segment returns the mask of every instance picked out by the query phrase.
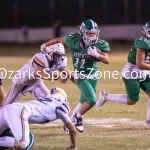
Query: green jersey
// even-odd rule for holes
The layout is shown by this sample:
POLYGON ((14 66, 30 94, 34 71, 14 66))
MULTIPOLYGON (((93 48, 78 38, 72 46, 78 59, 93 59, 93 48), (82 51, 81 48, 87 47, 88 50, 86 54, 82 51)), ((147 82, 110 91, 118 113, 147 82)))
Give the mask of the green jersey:
POLYGON ((141 37, 140 37, 136 39, 135 40, 133 45, 129 53, 128 58, 128 62, 132 64, 135 64, 136 66, 136 56, 137 48, 143 49, 145 52, 145 63, 150 63, 150 40, 144 36, 143 36, 141 37))
MULTIPOLYGON (((67 34, 64 38, 65 43, 68 47, 70 51, 72 56, 72 60, 74 65, 74 70, 78 72, 76 73, 88 74, 94 74, 97 70, 97 62, 93 60, 88 57, 88 52, 87 48, 84 48, 84 44, 82 38, 82 36, 80 32, 75 32, 67 34)), ((99 39, 97 43, 90 46, 94 46, 98 48, 103 52, 107 52, 110 51, 109 46, 109 45, 106 41, 99 39)))

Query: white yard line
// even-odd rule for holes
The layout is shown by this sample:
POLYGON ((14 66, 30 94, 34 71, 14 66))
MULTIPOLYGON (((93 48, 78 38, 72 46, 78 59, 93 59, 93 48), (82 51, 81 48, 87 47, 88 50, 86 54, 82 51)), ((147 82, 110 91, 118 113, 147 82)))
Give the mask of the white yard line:
MULTIPOLYGON (((100 118, 102 119, 96 118, 87 118, 89 119, 84 119, 84 123, 85 125, 98 126, 106 128, 112 128, 112 127, 117 125, 119 124, 126 125, 141 126, 141 125, 143 126, 145 125, 145 121, 139 121, 135 119, 127 118, 100 118)), ((40 126, 62 126, 62 124, 63 124, 61 120, 59 119, 60 120, 56 120, 56 121, 44 124, 37 125, 37 124, 35 125, 40 126)))

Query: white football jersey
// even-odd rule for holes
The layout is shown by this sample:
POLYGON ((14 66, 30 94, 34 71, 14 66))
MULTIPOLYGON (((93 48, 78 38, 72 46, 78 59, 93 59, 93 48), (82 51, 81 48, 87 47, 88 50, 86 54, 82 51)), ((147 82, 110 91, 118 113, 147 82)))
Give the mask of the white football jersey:
POLYGON ((24 103, 13 103, 13 105, 19 105, 23 106, 27 109, 28 115, 28 119, 29 123, 33 124, 36 123, 38 124, 50 122, 60 118, 61 119, 66 123, 70 121, 70 119, 68 115, 70 111, 69 105, 68 102, 65 101, 64 97, 59 94, 52 94, 54 95, 50 95, 44 98, 39 98, 36 100, 29 101, 24 103))
POLYGON ((38 53, 36 53, 23 67, 19 70, 17 72, 13 79, 14 82, 17 83, 22 83, 27 85, 31 83, 32 81, 33 83, 35 79, 39 78, 39 77, 36 72, 34 67, 33 66, 33 62, 37 65, 45 69, 46 72, 51 73, 56 70, 65 68, 67 65, 67 60, 66 56, 65 58, 62 62, 62 63, 58 65, 54 64, 53 66, 50 66, 49 62, 45 54, 44 54, 40 52, 38 53))

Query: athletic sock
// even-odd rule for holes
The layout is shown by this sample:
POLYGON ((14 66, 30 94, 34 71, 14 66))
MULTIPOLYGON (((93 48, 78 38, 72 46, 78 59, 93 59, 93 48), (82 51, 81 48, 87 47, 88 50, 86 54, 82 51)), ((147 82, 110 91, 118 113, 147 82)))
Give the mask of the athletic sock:
POLYGON ((72 114, 71 116, 71 120, 74 124, 75 120, 75 116, 79 111, 82 105, 83 104, 79 103, 78 104, 75 109, 74 109, 72 114))
POLYGON ((127 104, 128 98, 126 95, 122 94, 107 94, 106 97, 106 101, 117 102, 118 103, 127 104))

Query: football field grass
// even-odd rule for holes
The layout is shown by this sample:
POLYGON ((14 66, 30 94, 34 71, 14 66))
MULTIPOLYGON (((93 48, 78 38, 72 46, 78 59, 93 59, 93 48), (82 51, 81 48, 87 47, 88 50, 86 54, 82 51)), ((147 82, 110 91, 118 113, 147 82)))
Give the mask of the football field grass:
MULTIPOLYGON (((146 150, 150 149, 150 127, 145 126, 145 124, 147 101, 148 98, 146 94, 141 91, 140 98, 139 102, 133 106, 129 106, 110 102, 105 104, 98 112, 94 106, 89 112, 84 115, 84 133, 77 133, 77 145, 78 149, 83 150, 146 150)), ((98 69, 102 74, 102 78, 98 80, 97 91, 97 97, 100 90, 105 90, 109 93, 119 94, 126 93, 124 85, 121 79, 121 71, 127 59, 127 54, 130 49, 131 45, 117 45, 111 45, 111 52, 109 53, 110 59, 110 64, 105 64, 99 63, 98 69)), ((63 121, 57 120, 57 121, 49 123, 42 125, 30 125, 30 128, 35 137, 35 141, 34 145, 33 150, 63 150, 67 149, 70 145, 70 141, 69 136, 65 134, 62 130, 63 121)), ((0 46, 1 51, 0 54, 0 68, 4 68, 9 71, 16 71, 28 61, 34 53, 39 51, 39 46, 19 46, 0 46), (11 55, 12 52, 13 56, 7 56, 11 55)), ((57 81, 53 82, 49 81, 44 81, 48 88, 56 87, 60 87, 64 89, 68 95, 68 99, 70 104, 71 111, 70 115, 77 104, 79 99, 80 94, 78 88, 70 80, 67 84, 62 84, 57 81)), ((5 78, 3 82, 3 85, 6 92, 7 92, 12 79, 5 78)), ((20 99, 19 102, 21 102, 34 99, 29 93, 20 99)), ((72 61, 69 53, 67 53, 68 63, 68 68, 72 70, 73 68, 72 61)), ((7 77, 11 75, 8 73, 7 77)))

